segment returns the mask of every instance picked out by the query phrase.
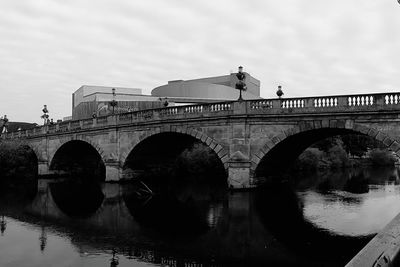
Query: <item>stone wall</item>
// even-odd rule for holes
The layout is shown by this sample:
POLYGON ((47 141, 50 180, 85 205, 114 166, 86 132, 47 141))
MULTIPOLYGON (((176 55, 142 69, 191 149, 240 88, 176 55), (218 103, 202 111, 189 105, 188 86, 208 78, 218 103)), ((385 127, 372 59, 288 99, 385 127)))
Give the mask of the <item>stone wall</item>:
MULTIPOLYGON (((82 140, 92 145, 98 152, 105 164, 107 181, 119 181, 122 176, 122 168, 130 152, 145 139, 158 134, 167 132, 188 135, 206 144, 218 155, 228 174, 228 184, 234 188, 248 188, 254 186, 254 173, 262 159, 273 149, 289 138, 296 143, 316 141, 330 134, 338 134, 350 132, 369 135, 382 142, 398 155, 400 151, 400 142, 399 138, 400 98, 397 94, 379 94, 367 96, 353 96, 275 100, 261 100, 234 102, 228 102, 147 110, 77 121, 65 122, 21 132, 4 134, 2 138, 20 138, 25 140, 37 154, 40 174, 51 173, 50 166, 55 153, 64 144, 72 140, 82 140), (303 138, 307 132, 308 140, 303 138), (324 131, 324 136, 318 135, 324 131)), ((293 153, 286 147, 284 153, 293 153)))

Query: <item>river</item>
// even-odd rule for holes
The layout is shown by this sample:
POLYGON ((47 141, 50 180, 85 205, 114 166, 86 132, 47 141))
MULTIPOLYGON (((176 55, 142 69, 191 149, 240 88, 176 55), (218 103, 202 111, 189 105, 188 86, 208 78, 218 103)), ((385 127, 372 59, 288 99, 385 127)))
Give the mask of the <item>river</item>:
POLYGON ((2 188, 0 200, 0 266, 191 266, 343 266, 379 231, 400 211, 399 169, 394 168, 352 169, 344 171, 324 172, 286 177, 280 181, 249 192, 232 192, 213 186, 178 186, 171 192, 150 196, 137 185, 123 184, 84 184, 46 180, 39 180, 38 185, 28 189, 2 188))

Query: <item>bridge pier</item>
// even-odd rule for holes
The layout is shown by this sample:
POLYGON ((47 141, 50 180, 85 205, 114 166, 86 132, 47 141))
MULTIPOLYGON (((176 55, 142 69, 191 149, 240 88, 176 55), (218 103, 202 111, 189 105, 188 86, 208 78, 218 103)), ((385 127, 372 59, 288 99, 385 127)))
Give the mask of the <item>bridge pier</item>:
POLYGON ((250 182, 251 178, 250 165, 252 164, 249 162, 230 162, 228 168, 228 184, 229 188, 234 189, 247 189, 253 187, 250 182))
POLYGON ((108 182, 118 182, 120 179, 122 170, 121 170, 119 162, 105 162, 106 173, 106 177, 105 181, 108 182))
POLYGON ((38 164, 38 174, 39 176, 44 175, 49 175, 51 173, 49 169, 49 166, 48 161, 39 161, 38 164))
POLYGON ((38 179, 37 183, 38 193, 46 193, 49 187, 49 184, 55 181, 51 180, 45 179, 38 179))
POLYGON ((114 184, 103 184, 102 188, 102 192, 104 196, 104 200, 110 202, 120 199, 121 194, 122 196, 121 188, 120 184, 116 184, 116 183, 114 184))

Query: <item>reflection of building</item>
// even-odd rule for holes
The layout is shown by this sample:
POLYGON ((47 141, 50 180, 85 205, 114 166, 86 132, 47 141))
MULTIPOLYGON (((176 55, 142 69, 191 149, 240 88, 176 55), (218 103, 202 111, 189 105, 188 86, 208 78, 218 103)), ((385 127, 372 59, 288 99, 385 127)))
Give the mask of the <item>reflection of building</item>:
MULTIPOLYGON (((152 90, 151 95, 143 95, 141 89, 83 85, 72 94, 72 117, 65 117, 64 120, 69 119, 74 120, 93 117, 93 115, 100 116, 106 115, 112 112, 112 108, 111 103, 114 98, 117 102, 115 109, 117 113, 165 107, 164 106, 166 100, 170 106, 176 103, 185 104, 216 102, 234 100, 238 100, 239 92, 234 88, 237 81, 236 73, 228 75, 196 79, 183 81, 184 80, 170 81, 165 85, 157 87, 152 90), (115 97, 112 93, 113 88, 115 88, 115 97)), ((250 74, 246 73, 245 81, 247 86, 247 91, 243 92, 243 99, 260 99, 260 81, 254 78, 250 74)))

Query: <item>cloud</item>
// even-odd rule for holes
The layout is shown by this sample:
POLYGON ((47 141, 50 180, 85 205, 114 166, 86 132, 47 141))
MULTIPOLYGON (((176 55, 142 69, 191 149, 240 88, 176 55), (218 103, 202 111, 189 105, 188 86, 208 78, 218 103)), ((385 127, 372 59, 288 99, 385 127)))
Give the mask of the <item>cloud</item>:
POLYGON ((83 0, 67 1, 40 0, 2 1, 0 12, 0 93, 8 99, 0 105, 0 112, 7 114, 14 120, 38 121, 43 103, 48 104, 55 119, 71 114, 71 95, 81 84, 89 84, 143 88, 145 93, 169 80, 197 78, 227 74, 241 65, 255 77, 261 80, 261 94, 265 97, 274 97, 278 83, 284 85, 285 97, 376 92, 400 89, 399 71, 400 67, 400 7, 396 1, 355 0, 351 1, 304 0, 258 1, 172 1, 136 1, 120 0, 111 2, 106 0, 92 1, 83 0))

